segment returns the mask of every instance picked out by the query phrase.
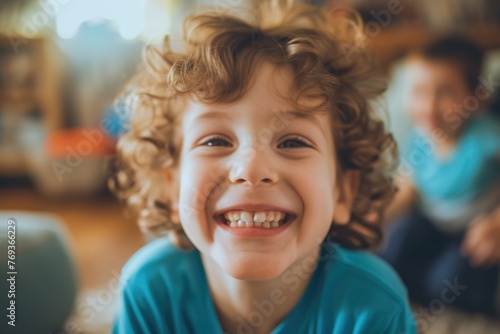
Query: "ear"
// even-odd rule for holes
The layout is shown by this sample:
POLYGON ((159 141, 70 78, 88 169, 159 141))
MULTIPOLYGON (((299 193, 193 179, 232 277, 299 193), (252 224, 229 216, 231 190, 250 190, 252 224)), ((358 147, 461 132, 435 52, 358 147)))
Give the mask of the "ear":
POLYGON ((359 189, 360 183, 360 172, 355 170, 346 170, 342 175, 337 185, 335 192, 335 201, 333 217, 333 222, 337 224, 344 225, 348 224, 351 218, 352 208, 355 199, 359 189))

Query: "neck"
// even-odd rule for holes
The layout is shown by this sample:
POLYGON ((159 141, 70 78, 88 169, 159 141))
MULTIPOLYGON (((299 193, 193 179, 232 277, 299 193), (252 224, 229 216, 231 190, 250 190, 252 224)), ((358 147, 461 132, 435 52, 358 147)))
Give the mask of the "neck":
MULTIPOLYGON (((207 275, 210 290, 223 331, 231 333, 250 332, 256 334, 272 332, 293 309, 304 293, 315 271, 309 272, 300 268, 310 267, 310 263, 303 267, 302 262, 306 260, 310 261, 310 257, 298 260, 283 273, 279 276, 271 280, 261 281, 246 281, 233 278, 224 271, 210 258, 202 253, 202 259, 207 275)), ((314 254, 318 255, 319 247, 314 254)))

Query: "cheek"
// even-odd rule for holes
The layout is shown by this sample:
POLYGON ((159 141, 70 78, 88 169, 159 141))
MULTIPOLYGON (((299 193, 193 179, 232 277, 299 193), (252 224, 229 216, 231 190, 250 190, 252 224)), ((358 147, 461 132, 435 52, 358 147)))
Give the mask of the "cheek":
POLYGON ((416 106, 412 106, 409 110, 409 114, 410 118, 414 123, 418 124, 421 122, 422 114, 421 114, 416 106))
POLYGON ((185 232, 193 243, 197 244, 202 236, 207 234, 208 230, 206 218, 206 202, 211 193, 210 184, 207 179, 207 174, 201 164, 194 163, 188 160, 182 161, 179 175, 180 179, 179 208, 179 217, 185 232))
POLYGON ((438 102, 438 109, 440 113, 440 114, 444 114, 446 112, 454 112, 454 107, 457 103, 455 99, 451 97, 442 97, 438 102))
POLYGON ((317 236, 323 235, 329 228, 332 220, 335 207, 334 192, 335 187, 334 180, 334 169, 327 161, 313 166, 303 168, 300 179, 295 186, 303 202, 304 207, 302 227, 304 234, 313 234, 317 236))
POLYGON ((425 104, 422 99, 418 99, 414 98, 409 101, 408 105, 408 109, 409 115, 412 121, 417 123, 418 122, 425 116, 425 104))
POLYGON ((217 169, 201 159, 187 157, 181 161, 180 174, 180 188, 181 192, 180 196, 180 200, 183 204, 191 206, 196 210, 205 210, 207 199, 213 194, 215 186, 217 185, 217 169))
POLYGON ((432 103, 428 97, 424 95, 423 95, 419 97, 418 96, 414 96, 409 102, 409 108, 410 112, 417 116, 420 114, 424 114, 425 112, 429 110, 432 103))
POLYGON ((179 175, 180 179, 179 210, 180 219, 185 232, 198 249, 203 249, 203 244, 212 242, 214 226, 210 224, 211 220, 207 215, 207 209, 209 202, 214 200, 218 193, 218 187, 221 183, 220 180, 223 174, 219 167, 208 163, 202 159, 191 159, 187 157, 181 163, 180 171, 179 175))
POLYGON ((185 208, 185 211, 189 210, 191 214, 195 212, 203 209, 203 179, 203 175, 198 169, 196 164, 193 164, 188 161, 184 161, 181 165, 180 172, 180 192, 179 201, 181 206, 185 208))

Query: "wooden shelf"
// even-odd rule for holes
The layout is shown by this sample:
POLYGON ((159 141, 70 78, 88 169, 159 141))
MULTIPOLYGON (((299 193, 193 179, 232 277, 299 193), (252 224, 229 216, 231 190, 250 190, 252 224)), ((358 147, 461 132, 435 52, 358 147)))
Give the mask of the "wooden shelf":
MULTIPOLYGON (((49 132, 62 128, 62 86, 61 82, 63 67, 62 56, 53 42, 47 39, 39 38, 21 38, 14 36, 6 36, 0 35, 0 113, 0 117, 11 118, 11 123, 18 119, 35 117, 43 122, 43 127, 49 132), (18 114, 13 116, 12 112, 18 114)), ((27 166, 24 158, 25 154, 20 147, 12 147, 18 145, 16 136, 10 131, 10 136, 1 138, 0 157, 0 175, 27 175, 27 166)), ((0 133, 5 132, 0 129, 0 133)))
POLYGON ((28 170, 24 156, 24 155, 20 154, 19 150, 13 151, 15 150, 8 149, 10 150, 0 149, 0 157, 2 161, 0 165, 0 174, 10 176, 20 176, 28 174, 28 170))
POLYGON ((500 25, 481 25, 462 30, 442 32, 431 31, 422 27, 413 27, 409 26, 397 28, 389 28, 381 31, 378 35, 368 38, 367 50, 374 55, 375 60, 383 70, 387 70, 392 62, 409 52, 419 49, 434 38, 447 34, 462 34, 476 42, 481 47, 485 50, 500 48, 500 25))
POLYGON ((14 89, 12 90, 0 90, 0 111, 5 112, 19 112, 26 113, 31 112, 37 109, 37 101, 35 93, 33 89, 14 89))

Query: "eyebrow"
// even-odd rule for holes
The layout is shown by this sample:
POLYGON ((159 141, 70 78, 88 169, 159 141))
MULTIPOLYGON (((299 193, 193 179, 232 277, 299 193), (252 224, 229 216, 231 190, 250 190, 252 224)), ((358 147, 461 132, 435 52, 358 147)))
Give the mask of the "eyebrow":
MULTIPOLYGON (((320 122, 314 115, 313 113, 309 113, 301 111, 289 110, 279 112, 274 112, 272 117, 280 117, 276 115, 279 114, 285 115, 285 117, 290 120, 299 119, 303 119, 311 123, 319 128, 322 133, 323 131, 320 122)), ((233 118, 230 113, 217 110, 213 110, 215 111, 210 111, 202 114, 196 117, 195 120, 208 119, 220 119, 222 118, 227 119, 231 119, 233 118)))
POLYGON ((230 119, 232 118, 230 114, 226 112, 218 111, 211 111, 204 113, 196 117, 195 120, 206 119, 218 119, 223 118, 230 119))
POLYGON ((303 119, 310 122, 314 125, 318 127, 322 132, 323 130, 320 123, 321 122, 317 119, 319 118, 314 117, 314 113, 310 113, 298 111, 291 110, 282 112, 281 113, 285 115, 286 115, 286 117, 292 120, 297 119, 303 119), (288 116, 292 116, 293 117, 288 117, 288 116))

